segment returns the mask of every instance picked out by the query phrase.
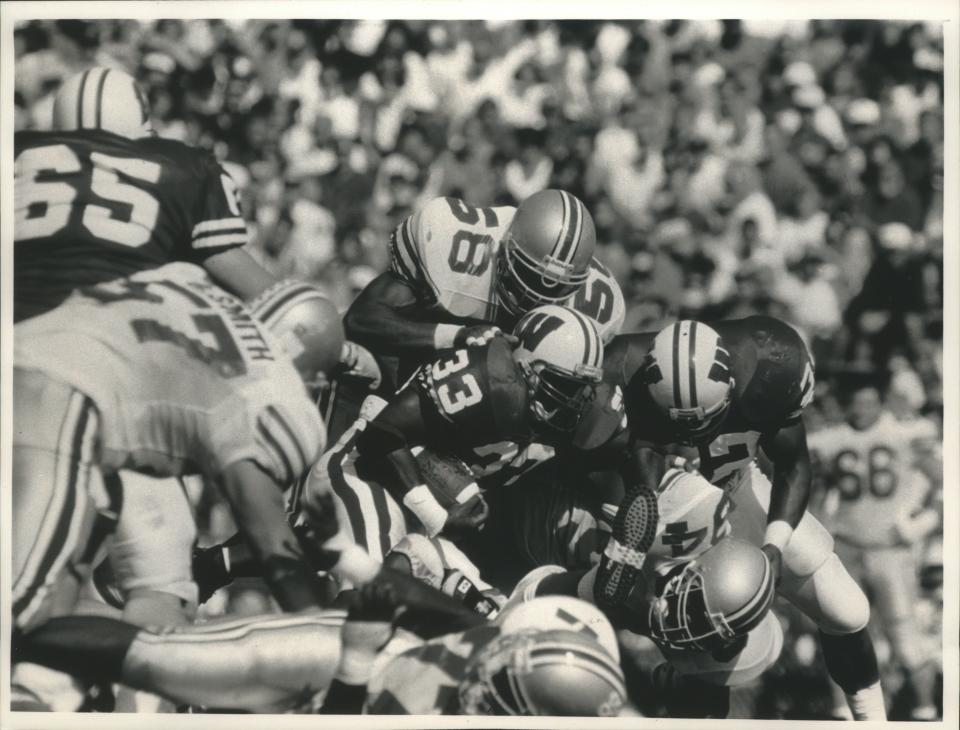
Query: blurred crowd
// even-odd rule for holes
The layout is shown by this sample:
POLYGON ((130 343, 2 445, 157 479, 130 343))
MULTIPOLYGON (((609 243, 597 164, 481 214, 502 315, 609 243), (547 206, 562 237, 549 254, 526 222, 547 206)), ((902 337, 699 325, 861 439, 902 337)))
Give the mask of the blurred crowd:
MULTIPOLYGON (((784 318, 802 332, 816 360, 819 385, 810 427, 842 418, 842 378, 880 374, 888 381, 887 402, 901 416, 942 420, 943 39, 938 24, 832 20, 803 22, 715 21, 130 21, 32 21, 16 28, 16 128, 49 127, 53 92, 64 77, 93 63, 119 66, 134 73, 147 93, 158 134, 214 150, 239 184, 256 254, 270 270, 320 282, 342 308, 388 263, 387 237, 402 218, 433 197, 450 194, 477 205, 512 205, 542 188, 564 188, 580 197, 594 215, 602 259, 619 279, 629 303, 625 330, 653 330, 680 316, 709 320, 761 312, 784 318)), ((799 628, 785 655, 800 667, 813 667, 813 651, 799 628)), ((765 699, 772 714, 787 714, 775 692, 765 699)))

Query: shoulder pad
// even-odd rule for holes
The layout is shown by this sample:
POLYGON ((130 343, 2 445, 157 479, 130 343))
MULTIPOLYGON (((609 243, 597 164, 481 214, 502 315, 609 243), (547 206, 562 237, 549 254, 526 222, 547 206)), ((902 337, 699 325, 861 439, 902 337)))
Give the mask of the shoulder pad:
POLYGON ((765 316, 753 316, 738 321, 722 323, 718 330, 730 350, 738 409, 747 421, 758 426, 762 430, 796 420, 812 399, 815 384, 813 366, 805 344, 795 329, 780 320, 765 316), (728 338, 727 331, 733 335, 728 338))
POLYGON ((525 433, 528 422, 528 401, 529 395, 527 382, 518 364, 514 361, 511 348, 505 339, 497 337, 486 347, 486 368, 494 420, 498 433, 503 433, 505 438, 517 434, 525 433))
POLYGON ((588 450, 600 447, 610 441, 613 437, 627 428, 627 418, 625 408, 623 391, 620 385, 603 382, 597 388, 595 398, 581 419, 573 438, 573 445, 582 450, 588 450))

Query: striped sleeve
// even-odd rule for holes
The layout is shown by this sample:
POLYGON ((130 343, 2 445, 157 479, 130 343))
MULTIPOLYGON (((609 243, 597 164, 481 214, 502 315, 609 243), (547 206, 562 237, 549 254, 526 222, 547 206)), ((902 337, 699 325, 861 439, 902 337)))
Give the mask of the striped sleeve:
POLYGON ((216 161, 210 160, 202 194, 203 200, 191 232, 191 249, 199 256, 203 257, 227 248, 245 245, 248 241, 246 224, 242 217, 236 185, 230 175, 216 161))
POLYGON ((416 244, 416 231, 415 226, 418 215, 410 215, 392 232, 389 242, 391 261, 391 269, 400 279, 412 287, 422 286, 424 277, 420 254, 416 244))
POLYGON ((272 405, 267 405, 258 413, 256 425, 256 437, 262 454, 266 455, 268 462, 262 465, 276 478, 279 484, 285 487, 291 485, 312 466, 323 447, 322 424, 313 424, 307 428, 297 428, 296 423, 285 410, 272 405))

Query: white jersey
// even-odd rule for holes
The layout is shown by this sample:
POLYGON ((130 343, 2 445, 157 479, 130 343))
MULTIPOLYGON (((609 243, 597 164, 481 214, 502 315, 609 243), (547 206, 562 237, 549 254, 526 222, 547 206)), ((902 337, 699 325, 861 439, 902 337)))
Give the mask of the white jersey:
POLYGON ((833 522, 834 534, 849 543, 865 547, 885 547, 899 544, 899 539, 895 525, 902 518, 920 509, 930 486, 925 476, 915 468, 915 444, 919 441, 939 441, 936 428, 932 422, 921 420, 901 422, 888 412, 883 412, 875 423, 865 430, 857 430, 847 423, 830 426, 810 435, 808 441, 809 447, 819 458, 829 486, 837 490, 839 501, 833 522))
POLYGON ((100 465, 107 470, 129 468, 162 476, 201 473, 216 476, 232 463, 250 459, 283 485, 299 477, 317 458, 326 440, 323 423, 290 359, 282 352, 278 343, 238 300, 213 285, 200 267, 176 262, 132 277, 79 290, 57 309, 17 325, 15 332, 15 366, 40 371, 53 379, 70 385, 89 397, 100 411, 100 465))
MULTIPOLYGON (((513 207, 476 208, 454 198, 436 198, 403 221, 393 233, 390 243, 393 273, 453 317, 493 322, 497 320, 500 306, 496 293, 498 255, 503 238, 517 210, 513 207)), ((592 258, 587 281, 565 304, 593 318, 605 343, 619 333, 625 317, 625 301, 619 285, 602 263, 592 258)))

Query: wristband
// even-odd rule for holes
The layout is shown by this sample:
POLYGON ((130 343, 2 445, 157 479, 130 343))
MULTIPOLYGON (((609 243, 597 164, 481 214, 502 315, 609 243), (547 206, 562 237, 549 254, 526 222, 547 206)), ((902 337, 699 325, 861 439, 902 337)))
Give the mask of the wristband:
POLYGON ((365 685, 369 681, 377 654, 368 650, 344 646, 341 651, 340 660, 334 678, 351 685, 365 685))
POLYGON ((476 482, 472 482, 462 489, 456 496, 456 502, 459 504, 464 504, 475 496, 480 494, 480 488, 476 482))
POLYGON ((794 529, 785 521, 779 519, 768 524, 766 530, 764 538, 764 544, 770 544, 777 548, 782 553, 790 540, 794 529))
POLYGON ((426 529, 429 537, 435 537, 442 529, 446 521, 448 513, 437 501, 425 485, 418 485, 405 494, 403 500, 404 505, 414 513, 426 529))
POLYGON ((455 347, 455 339, 463 328, 462 326, 449 324, 440 324, 435 327, 433 338, 434 348, 437 350, 449 349, 455 347))

